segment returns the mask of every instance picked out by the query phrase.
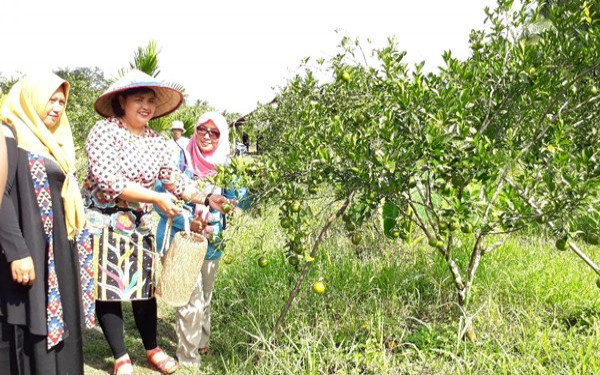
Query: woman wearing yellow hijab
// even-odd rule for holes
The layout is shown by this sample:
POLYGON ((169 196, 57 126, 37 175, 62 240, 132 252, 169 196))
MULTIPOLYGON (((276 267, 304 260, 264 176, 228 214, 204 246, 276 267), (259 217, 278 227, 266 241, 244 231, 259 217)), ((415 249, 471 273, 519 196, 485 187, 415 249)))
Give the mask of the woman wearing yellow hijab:
POLYGON ((82 303, 78 254, 74 239, 84 224, 83 204, 74 174, 75 154, 70 125, 64 112, 69 94, 69 83, 53 74, 26 77, 15 84, 6 97, 1 112, 2 130, 6 139, 8 159, 8 177, 0 214, 0 368, 12 374, 83 374, 82 332, 82 303))

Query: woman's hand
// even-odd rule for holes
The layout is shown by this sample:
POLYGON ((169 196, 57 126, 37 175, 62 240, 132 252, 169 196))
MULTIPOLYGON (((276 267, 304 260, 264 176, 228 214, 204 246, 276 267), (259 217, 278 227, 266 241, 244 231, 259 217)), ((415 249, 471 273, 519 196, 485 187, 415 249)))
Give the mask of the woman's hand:
POLYGON ((35 280, 35 274, 33 261, 31 257, 28 257, 12 261, 10 265, 13 281, 19 284, 26 286, 32 285, 35 280))
POLYGON ((228 205, 234 206, 233 202, 221 195, 215 194, 214 194, 209 197, 209 207, 215 209, 224 214, 226 214, 230 212, 230 208, 229 210, 225 210, 224 211, 223 206, 226 202, 228 205))
POLYGON ((154 203, 164 214, 171 218, 175 217, 181 214, 181 208, 175 204, 176 198, 169 193, 157 193, 154 203))
POLYGON ((198 215, 194 217, 194 218, 190 224, 190 229, 192 232, 201 233, 206 226, 206 221, 202 218, 202 214, 198 214, 198 215))

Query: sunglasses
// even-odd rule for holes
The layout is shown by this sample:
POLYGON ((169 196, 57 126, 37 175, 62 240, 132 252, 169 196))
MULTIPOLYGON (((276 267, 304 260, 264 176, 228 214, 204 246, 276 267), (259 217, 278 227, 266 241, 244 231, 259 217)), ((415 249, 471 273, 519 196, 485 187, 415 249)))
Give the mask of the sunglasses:
POLYGON ((216 129, 209 129, 204 126, 201 125, 196 128, 198 134, 203 137, 208 133, 211 140, 218 140, 220 136, 220 132, 216 129))

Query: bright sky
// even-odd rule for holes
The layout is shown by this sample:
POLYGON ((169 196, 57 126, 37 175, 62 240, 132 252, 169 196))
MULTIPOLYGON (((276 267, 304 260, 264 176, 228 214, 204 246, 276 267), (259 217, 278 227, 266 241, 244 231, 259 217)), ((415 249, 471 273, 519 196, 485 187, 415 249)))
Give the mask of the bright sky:
POLYGON ((412 63, 424 60, 429 71, 442 64, 441 55, 444 50, 452 50, 454 57, 465 58, 469 55, 468 36, 471 29, 481 29, 485 18, 483 7, 495 5, 493 0, 361 0, 307 0, 301 1, 229 0, 204 2, 197 0, 107 0, 97 1, 75 0, 3 0, 1 7, 2 20, 0 36, 0 73, 7 77, 32 70, 85 67, 99 67, 107 77, 114 77, 120 68, 127 67, 138 47, 145 47, 150 40, 155 40, 161 51, 159 55, 160 78, 184 85, 190 103, 200 98, 218 109, 245 114, 253 110, 257 104, 269 102, 275 95, 275 89, 294 75, 301 59, 308 56, 328 58, 338 52, 337 47, 344 35, 364 41, 370 37, 375 47, 382 47, 390 36, 397 36, 399 49, 407 51, 406 61, 412 63))

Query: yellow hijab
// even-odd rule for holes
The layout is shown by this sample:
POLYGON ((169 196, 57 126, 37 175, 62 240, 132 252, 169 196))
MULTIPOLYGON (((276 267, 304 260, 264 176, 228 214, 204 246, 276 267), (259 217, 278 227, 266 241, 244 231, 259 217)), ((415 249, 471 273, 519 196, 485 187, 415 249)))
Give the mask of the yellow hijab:
POLYGON ((71 129, 66 113, 63 113, 58 124, 50 129, 41 120, 49 100, 56 90, 62 86, 67 100, 69 93, 69 83, 52 73, 24 77, 13 86, 4 101, 0 116, 15 128, 19 147, 55 160, 65 174, 66 178, 61 193, 63 200, 68 238, 73 239, 78 229, 82 229, 85 223, 85 217, 83 203, 75 175, 75 152, 71 129))

